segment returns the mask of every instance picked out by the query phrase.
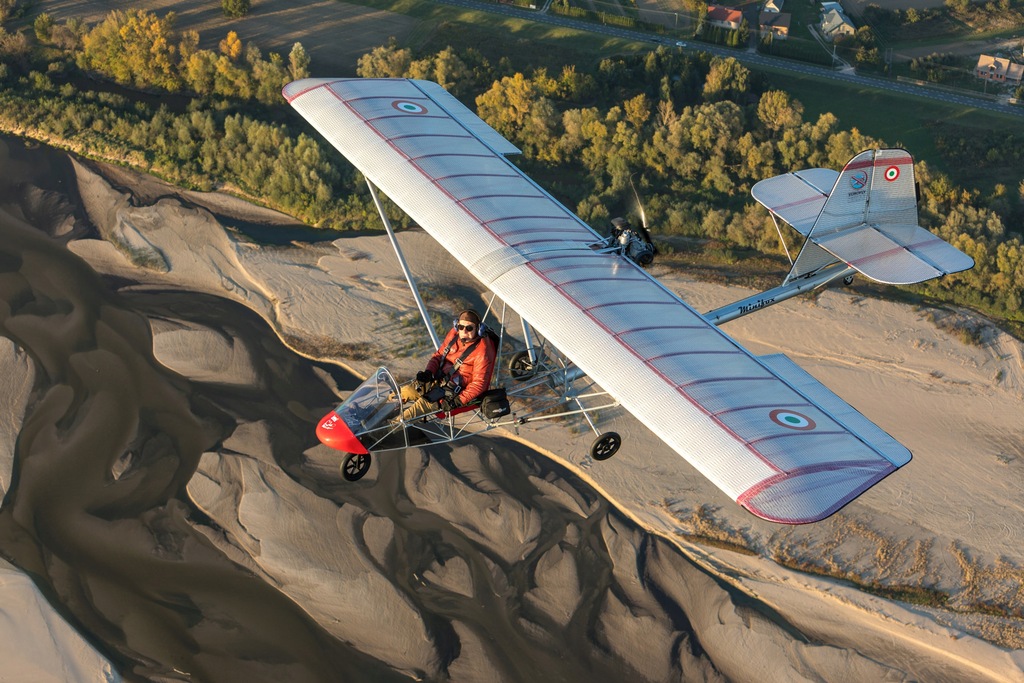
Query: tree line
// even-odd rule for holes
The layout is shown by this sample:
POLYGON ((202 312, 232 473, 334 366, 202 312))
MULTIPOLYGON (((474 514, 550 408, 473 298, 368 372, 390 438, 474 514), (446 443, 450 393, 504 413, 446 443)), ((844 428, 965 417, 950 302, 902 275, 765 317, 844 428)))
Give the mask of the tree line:
POLYGON ((123 86, 174 93, 181 92, 202 96, 211 95, 254 100, 269 104, 278 104, 281 89, 286 83, 309 75, 310 58, 301 43, 295 43, 287 57, 274 53, 264 56, 255 44, 244 45, 233 30, 220 42, 218 51, 198 48, 199 36, 194 29, 178 33, 174 28, 175 14, 171 12, 162 17, 144 10, 114 10, 102 21, 91 27, 72 19, 59 26, 46 12, 39 14, 34 23, 34 33, 41 46, 51 45, 73 55, 76 64, 85 71, 100 74, 123 86))
MULTIPOLYGON (((781 254, 780 240, 768 213, 748 197, 751 185, 761 179, 795 169, 817 166, 839 168, 859 151, 886 144, 843 126, 832 113, 805 120, 802 104, 734 60, 661 48, 644 54, 606 58, 590 73, 565 65, 558 74, 539 67, 526 74, 512 69, 506 59, 493 64, 474 50, 418 55, 391 42, 359 58, 359 76, 427 78, 441 83, 525 152, 516 162, 599 231, 612 216, 636 212, 632 189, 636 185, 656 238, 678 235, 781 254)), ((279 95, 282 81, 308 72, 309 61, 267 57, 228 34, 218 52, 197 50, 198 39, 173 30, 173 18, 132 11, 112 13, 96 26, 66 26, 77 41, 51 25, 32 46, 0 52, 0 127, 88 155, 135 166, 187 187, 230 190, 321 226, 339 228, 376 225, 375 210, 354 170, 288 109, 279 95), (80 78, 83 72, 103 76, 123 89, 80 78), (247 78, 228 78, 230 64, 248 74, 247 78), (174 94, 153 98, 134 89, 174 94)), ((921 223, 973 256, 975 269, 920 286, 919 291, 1019 320, 1024 286, 1024 253, 1020 233, 1006 227, 1020 224, 1023 187, 998 187, 990 197, 957 186, 919 161, 921 223)), ((1021 143, 1000 149, 1011 164, 1021 156, 1021 143)), ((408 220, 393 210, 398 226, 408 220)), ((946 147, 956 152, 953 136, 946 147)), ((976 145, 959 153, 977 153, 976 145)))

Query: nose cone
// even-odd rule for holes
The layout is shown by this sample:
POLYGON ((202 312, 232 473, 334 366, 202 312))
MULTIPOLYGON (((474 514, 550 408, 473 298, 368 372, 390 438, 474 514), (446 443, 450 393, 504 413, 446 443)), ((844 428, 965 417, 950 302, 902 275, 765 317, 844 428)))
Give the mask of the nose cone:
POLYGON ((369 453, 349 427, 334 410, 321 419, 316 430, 317 436, 321 443, 333 449, 348 453, 363 454, 369 453))

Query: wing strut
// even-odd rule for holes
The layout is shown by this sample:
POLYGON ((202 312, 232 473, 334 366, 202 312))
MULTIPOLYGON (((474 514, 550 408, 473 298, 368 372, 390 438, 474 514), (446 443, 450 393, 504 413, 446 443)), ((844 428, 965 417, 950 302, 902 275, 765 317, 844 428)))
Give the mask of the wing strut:
POLYGON ((367 178, 367 182, 372 198, 384 225, 401 267, 417 305, 419 311, 435 349, 440 349, 440 341, 432 324, 427 311, 400 247, 393 229, 381 203, 377 190, 371 181, 367 178))

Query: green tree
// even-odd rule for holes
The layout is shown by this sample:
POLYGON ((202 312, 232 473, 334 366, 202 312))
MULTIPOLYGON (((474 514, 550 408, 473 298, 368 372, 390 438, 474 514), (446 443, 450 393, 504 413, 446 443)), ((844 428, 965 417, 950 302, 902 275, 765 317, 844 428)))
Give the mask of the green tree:
POLYGON ((380 46, 361 56, 357 62, 357 75, 364 78, 391 78, 406 77, 412 60, 412 51, 406 48, 399 49, 395 40, 391 38, 386 45, 380 46))
POLYGON ((115 10, 83 37, 82 50, 78 56, 81 65, 87 69, 97 71, 112 78, 119 83, 144 88, 155 87, 174 91, 180 84, 177 68, 176 47, 177 41, 172 29, 175 17, 173 11, 161 19, 152 13, 136 9, 124 11, 115 10))
POLYGON ((237 61, 243 53, 244 47, 242 42, 235 31, 229 31, 224 39, 220 41, 219 46, 220 53, 232 61, 237 61))
POLYGON ((508 139, 516 139, 524 127, 531 110, 542 96, 536 84, 521 73, 517 73, 513 76, 503 78, 499 81, 495 81, 490 89, 476 98, 477 114, 508 139))
POLYGON ((221 5, 224 16, 238 18, 246 16, 251 11, 251 0, 221 0, 221 5))
POLYGON ((457 55, 454 49, 449 46, 435 55, 411 62, 406 72, 407 77, 435 81, 443 87, 457 95, 462 94, 462 91, 472 88, 471 71, 457 55))
POLYGON ((545 97, 540 97, 526 118, 519 138, 524 154, 529 158, 545 161, 554 161, 558 159, 557 143, 560 133, 559 128, 560 118, 559 114, 551 100, 545 97))
POLYGON ((37 16, 33 24, 34 32, 37 38, 41 42, 49 42, 51 38, 51 33, 55 22, 48 13, 44 12, 37 16))
POLYGON ((179 68, 188 62, 191 57, 199 51, 199 35, 197 31, 193 30, 186 30, 181 35, 178 45, 178 50, 179 68))
POLYGON ((570 109, 562 114, 562 134, 557 144, 559 159, 563 161, 578 157, 580 152, 588 142, 590 132, 595 126, 603 128, 598 110, 594 108, 585 109, 570 109))
POLYGON ((651 113, 651 107, 650 102, 645 93, 642 93, 624 102, 624 108, 626 120, 629 121, 636 130, 642 129, 644 125, 650 117, 651 113))
POLYGON ((216 59, 213 77, 213 94, 229 97, 239 97, 246 100, 254 94, 253 84, 250 74, 247 70, 236 64, 225 54, 216 59))
POLYGON ((309 55, 303 46, 300 42, 296 42, 293 46, 289 54, 288 61, 288 72, 291 80, 297 80, 309 77, 311 60, 309 55))
POLYGON ((199 50, 189 55, 188 59, 182 65, 181 71, 183 79, 188 88, 200 95, 208 95, 214 92, 215 75, 217 71, 218 56, 210 50, 199 50))
POLYGON ((82 40, 83 36, 88 32, 84 24, 80 19, 74 18, 69 18, 64 24, 56 25, 50 30, 50 37, 52 44, 61 49, 68 50, 77 50, 81 48, 82 40))
POLYGON ((714 101, 727 99, 736 101, 747 92, 750 86, 750 71, 734 58, 729 58, 713 57, 709 69, 702 92, 706 101, 714 101))
POLYGON ((568 65, 563 67, 559 80, 559 87, 561 96, 571 101, 577 102, 586 98, 592 97, 596 88, 596 84, 592 75, 577 72, 575 65, 568 65))
POLYGON ((953 13, 961 16, 966 14, 970 4, 970 0, 945 0, 944 5, 953 13))
POLYGON ((0 0, 0 24, 8 20, 12 16, 17 5, 17 0, 0 0))
POLYGON ((290 71, 279 53, 270 53, 269 58, 261 62, 253 69, 253 79, 256 91, 255 96, 257 100, 266 104, 280 104, 281 98, 281 90, 291 79, 290 71))
POLYGON ((11 34, 0 26, 0 56, 9 61, 27 63, 30 51, 30 46, 27 37, 23 31, 18 31, 11 34))
POLYGON ((784 128, 797 126, 801 123, 803 106, 799 101, 795 100, 786 92, 777 90, 772 90, 762 94, 759 100, 757 108, 757 115, 762 124, 772 133, 776 133, 784 128))
POLYGON ((758 141, 751 132, 747 132, 737 140, 737 150, 741 163, 742 175, 749 178, 767 178, 777 174, 775 160, 776 146, 769 141, 758 141))
POLYGON ((457 96, 462 94, 460 86, 466 86, 471 85, 471 71, 451 46, 447 47, 437 54, 434 62, 432 76, 435 81, 457 96))

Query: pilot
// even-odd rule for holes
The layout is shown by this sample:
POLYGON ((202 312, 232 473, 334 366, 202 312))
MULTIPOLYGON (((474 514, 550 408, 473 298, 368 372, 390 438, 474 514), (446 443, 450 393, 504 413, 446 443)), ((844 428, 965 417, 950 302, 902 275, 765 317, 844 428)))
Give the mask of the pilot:
POLYGON ((488 390, 492 377, 497 349, 490 336, 484 333, 479 314, 470 308, 461 312, 440 347, 429 360, 425 369, 416 374, 416 385, 406 385, 402 387, 402 402, 408 402, 402 414, 403 419, 407 420, 440 410, 449 410, 470 403, 488 390), (421 394, 414 386, 422 386, 424 390, 421 394))

